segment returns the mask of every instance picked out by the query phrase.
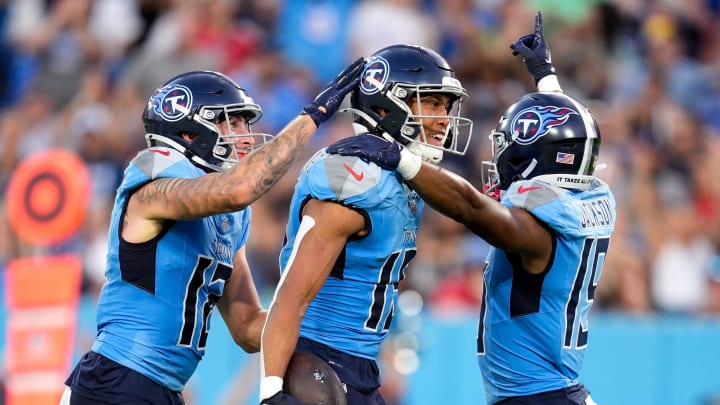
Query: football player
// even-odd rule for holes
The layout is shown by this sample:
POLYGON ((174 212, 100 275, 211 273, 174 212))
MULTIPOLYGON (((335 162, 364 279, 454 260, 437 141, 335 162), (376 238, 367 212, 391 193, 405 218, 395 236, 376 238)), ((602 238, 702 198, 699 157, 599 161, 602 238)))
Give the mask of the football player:
MULTIPOLYGON (((386 403, 379 392, 380 378, 376 361, 381 345, 388 335, 398 296, 398 284, 404 277, 405 268, 416 254, 416 238, 425 203, 396 173, 355 157, 332 155, 321 149, 302 169, 292 198, 285 242, 280 255, 282 275, 269 311, 263 333, 261 354, 263 369, 260 391, 261 404, 290 405, 300 403, 282 390, 287 365, 295 350, 311 352, 329 363, 346 386, 348 405, 386 403)), ((350 96, 355 129, 363 133, 388 133, 402 141, 417 158, 432 165, 441 161, 444 152, 464 153, 471 135, 471 121, 461 116, 460 109, 468 94, 444 59, 433 50, 419 46, 393 45, 378 51, 366 60, 360 83, 350 96)))
POLYGON ((521 56, 541 91, 524 96, 503 113, 496 128, 491 132, 492 160, 484 163, 484 193, 459 176, 423 161, 401 144, 372 135, 362 135, 339 141, 325 152, 361 157, 388 169, 393 169, 433 208, 461 223, 493 246, 484 271, 484 294, 478 329, 477 356, 483 379, 488 404, 594 405, 587 389, 577 380, 588 342, 588 316, 616 220, 615 201, 609 186, 594 176, 601 138, 597 123, 585 106, 563 93, 557 80, 543 35, 541 16, 538 12, 534 33, 522 37, 510 47, 521 56))
POLYGON ((91 350, 82 357, 66 381, 67 387, 60 404, 82 405, 97 404, 183 404, 182 391, 204 354, 211 314, 216 305, 236 343, 249 353, 258 351, 266 312, 261 306, 248 266, 245 250, 251 219, 250 204, 269 190, 286 171, 319 126, 332 116, 347 93, 356 86, 363 59, 358 59, 341 73, 274 138, 251 132, 251 126, 262 116, 262 110, 237 83, 220 73, 209 71, 188 72, 170 79, 151 95, 143 114, 148 146, 129 163, 117 193, 110 226, 106 274, 107 280, 101 291, 97 315, 97 334, 91 350))

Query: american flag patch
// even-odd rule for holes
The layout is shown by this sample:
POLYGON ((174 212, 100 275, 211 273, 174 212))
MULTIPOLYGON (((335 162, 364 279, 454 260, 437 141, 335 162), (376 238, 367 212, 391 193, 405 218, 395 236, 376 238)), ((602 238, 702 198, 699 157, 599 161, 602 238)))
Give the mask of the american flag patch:
POLYGON ((573 164, 574 162, 574 157, 575 155, 573 154, 558 152, 556 156, 556 160, 554 160, 558 163, 565 164, 573 164))

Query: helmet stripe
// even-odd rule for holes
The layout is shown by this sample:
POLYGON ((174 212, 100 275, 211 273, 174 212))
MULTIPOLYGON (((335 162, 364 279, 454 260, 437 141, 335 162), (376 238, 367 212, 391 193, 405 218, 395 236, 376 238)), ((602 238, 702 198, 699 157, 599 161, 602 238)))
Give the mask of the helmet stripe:
POLYGON ((582 119, 585 127, 585 131, 587 135, 584 146, 584 151, 581 164, 580 165, 577 174, 582 175, 588 174, 592 160, 592 153, 593 145, 598 136, 592 124, 594 119, 586 107, 571 97, 567 97, 570 102, 572 102, 582 119))

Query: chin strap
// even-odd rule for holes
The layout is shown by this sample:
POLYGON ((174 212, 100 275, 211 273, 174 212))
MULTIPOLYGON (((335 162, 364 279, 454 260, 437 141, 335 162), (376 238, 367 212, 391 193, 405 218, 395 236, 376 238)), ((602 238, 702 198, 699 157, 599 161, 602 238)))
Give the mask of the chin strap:
POLYGON ((422 160, 435 165, 439 164, 443 158, 443 150, 425 145, 421 143, 410 141, 406 146, 407 150, 419 156, 422 160))

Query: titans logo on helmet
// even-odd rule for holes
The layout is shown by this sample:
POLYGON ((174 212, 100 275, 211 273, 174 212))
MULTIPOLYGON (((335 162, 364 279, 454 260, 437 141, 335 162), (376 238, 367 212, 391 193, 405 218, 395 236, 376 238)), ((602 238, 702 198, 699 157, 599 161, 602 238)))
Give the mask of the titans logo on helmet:
POLYGON ((192 104, 192 93, 187 87, 176 84, 173 84, 157 89, 151 97, 150 102, 153 107, 154 111, 168 121, 177 121, 185 117, 189 112, 189 108, 192 104))
POLYGON ((362 78, 359 86, 361 91, 365 94, 374 94, 383 89, 390 73, 389 64, 383 57, 373 57, 368 62, 362 74, 362 78))
POLYGON ((552 128, 563 124, 569 119, 572 114, 578 115, 578 113, 570 108, 550 106, 539 107, 533 106, 519 112, 513 119, 511 126, 513 130, 514 141, 523 145, 531 144, 544 135, 552 128))

